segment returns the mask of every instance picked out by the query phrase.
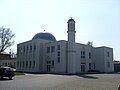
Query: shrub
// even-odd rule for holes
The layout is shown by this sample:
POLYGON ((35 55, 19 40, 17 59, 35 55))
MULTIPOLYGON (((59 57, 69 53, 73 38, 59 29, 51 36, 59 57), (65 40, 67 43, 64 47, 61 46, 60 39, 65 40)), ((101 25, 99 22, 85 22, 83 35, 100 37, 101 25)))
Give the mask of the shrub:
POLYGON ((120 90, 120 84, 118 87, 118 90, 120 90))

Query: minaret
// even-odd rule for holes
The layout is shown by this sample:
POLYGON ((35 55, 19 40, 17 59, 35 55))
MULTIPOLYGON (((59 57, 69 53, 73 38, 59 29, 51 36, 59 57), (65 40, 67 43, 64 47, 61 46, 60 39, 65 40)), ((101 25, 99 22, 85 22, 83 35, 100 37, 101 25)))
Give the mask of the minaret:
POLYGON ((76 55, 76 51, 75 48, 76 50, 75 45, 75 31, 76 33, 75 28, 75 23, 74 19, 70 18, 72 19, 69 19, 67 23, 68 23, 68 32, 67 30, 68 36, 68 50, 67 51, 68 55, 68 59, 67 57, 68 61, 67 59, 68 63, 67 72, 70 73, 75 73, 76 71, 75 70, 76 66, 75 68, 76 64, 75 66, 76 58, 75 59, 76 55))

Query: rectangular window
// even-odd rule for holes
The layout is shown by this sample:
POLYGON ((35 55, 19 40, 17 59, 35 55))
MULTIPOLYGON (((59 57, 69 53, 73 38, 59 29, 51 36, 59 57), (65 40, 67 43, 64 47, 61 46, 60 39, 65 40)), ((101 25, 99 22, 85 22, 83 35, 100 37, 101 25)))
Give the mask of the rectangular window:
POLYGON ((47 64, 51 64, 51 61, 47 61, 47 64))
POLYGON ((32 51, 32 46, 30 46, 30 54, 32 51))
POLYGON ((54 68, 54 61, 52 61, 52 68, 54 68))
POLYGON ((107 57, 109 57, 110 56, 108 51, 107 53, 107 57))
POLYGON ((81 51, 81 58, 84 59, 85 59, 85 51, 81 51))
POLYGON ((23 53, 22 46, 20 49, 20 53, 23 53))
POLYGON ((50 47, 47 47, 47 53, 50 53, 50 47))
POLYGON ((31 61, 29 61, 29 66, 31 69, 31 61))
POLYGON ((25 53, 25 46, 23 49, 23 53, 25 53))
POLYGON ((93 68, 95 71, 95 63, 93 63, 93 68))
POLYGON ((17 47, 17 54, 19 54, 19 47, 17 47))
POLYGON ((36 51, 36 45, 34 45, 34 51, 36 51))
POLYGON ((28 67, 28 61, 26 61, 26 67, 28 67))
POLYGON ((60 52, 58 50, 58 56, 60 56, 60 52))
POLYGON ((91 59, 91 52, 89 52, 89 59, 91 59))
POLYGON ((14 61, 14 67, 16 67, 16 63, 14 61))
POLYGON ((60 63, 60 57, 58 57, 57 60, 58 63, 60 63))
POLYGON ((60 45, 58 45, 57 48, 57 50, 60 50, 60 45))
POLYGON ((91 70, 91 63, 89 63, 89 70, 91 70))
POLYGON ((51 52, 55 52, 55 46, 52 46, 51 48, 51 52))
POLYGON ((23 62, 23 69, 24 67, 24 60, 23 62))
POLYGON ((27 54, 28 52, 28 47, 27 45, 26 52, 27 54))
POLYGON ((33 69, 35 66, 35 61, 33 61, 33 69))

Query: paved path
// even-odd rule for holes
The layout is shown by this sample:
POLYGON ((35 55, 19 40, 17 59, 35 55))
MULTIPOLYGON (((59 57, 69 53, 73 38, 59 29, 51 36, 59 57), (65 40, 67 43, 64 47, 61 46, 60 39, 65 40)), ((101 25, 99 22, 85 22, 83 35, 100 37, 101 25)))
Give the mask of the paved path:
POLYGON ((9 80, 5 79, 6 80, 0 80, 0 90, 117 90, 118 86, 120 83, 120 74, 94 74, 78 75, 55 75, 45 74, 35 75, 30 74, 26 75, 20 76, 15 76, 13 80, 9 80))

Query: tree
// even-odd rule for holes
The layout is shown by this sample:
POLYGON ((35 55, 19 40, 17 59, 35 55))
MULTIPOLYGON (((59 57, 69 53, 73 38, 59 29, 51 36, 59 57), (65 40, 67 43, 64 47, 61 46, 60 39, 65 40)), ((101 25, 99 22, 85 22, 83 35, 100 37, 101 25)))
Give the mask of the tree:
POLYGON ((0 53, 4 51, 8 48, 12 46, 14 43, 14 39, 13 39, 15 35, 9 28, 0 27, 0 53))
POLYGON ((93 42, 88 41, 87 45, 92 46, 93 44, 93 42))

